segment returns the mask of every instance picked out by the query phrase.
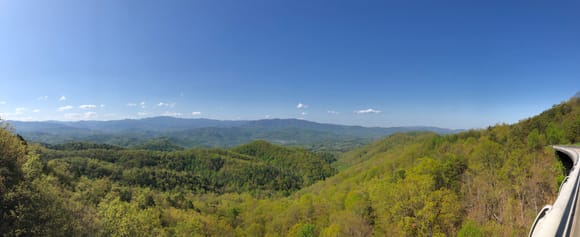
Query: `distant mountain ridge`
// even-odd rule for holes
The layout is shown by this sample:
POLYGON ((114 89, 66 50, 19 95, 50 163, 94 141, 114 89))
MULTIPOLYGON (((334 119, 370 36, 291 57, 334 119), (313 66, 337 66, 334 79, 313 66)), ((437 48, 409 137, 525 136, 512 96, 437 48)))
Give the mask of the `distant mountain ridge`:
POLYGON ((51 127, 56 128, 63 128, 86 129, 110 132, 124 132, 136 129, 150 131, 169 131, 195 128, 210 127, 231 127, 241 125, 247 121, 227 121, 207 119, 187 119, 164 116, 156 117, 138 119, 131 119, 100 121, 35 121, 31 122, 17 121, 9 121, 11 125, 22 131, 28 131, 51 127))
POLYGON ((55 144, 73 141, 86 141, 126 146, 141 144, 154 139, 168 139, 173 143, 185 147, 231 147, 260 139, 269 141, 274 143, 307 146, 322 146, 331 144, 345 146, 361 144, 366 144, 372 140, 398 132, 426 131, 444 134, 459 132, 459 130, 423 126, 407 127, 369 127, 328 124, 296 119, 239 120, 231 121, 204 119, 189 119, 170 117, 150 117, 152 118, 103 121, 40 121, 36 122, 8 121, 18 133, 31 141, 50 144, 55 144))

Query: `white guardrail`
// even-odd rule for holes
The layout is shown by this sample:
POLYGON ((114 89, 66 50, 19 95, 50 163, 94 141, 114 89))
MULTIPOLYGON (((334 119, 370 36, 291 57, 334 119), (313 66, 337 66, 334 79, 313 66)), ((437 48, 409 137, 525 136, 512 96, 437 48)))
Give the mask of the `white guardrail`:
MULTIPOLYGON (((529 237, 565 236, 573 236, 574 226, 578 224, 574 217, 580 213, 576 213, 579 191, 579 183, 580 169, 578 164, 579 156, 578 151, 580 148, 576 147, 556 146, 552 146, 554 149, 567 157, 560 157, 560 159, 569 159, 569 161, 563 160, 563 162, 570 162, 571 168, 567 176, 564 180, 560 187, 559 193, 556 200, 553 205, 547 205, 543 207, 535 219, 530 229, 529 237)), ((574 235, 579 235, 577 231, 574 235)))

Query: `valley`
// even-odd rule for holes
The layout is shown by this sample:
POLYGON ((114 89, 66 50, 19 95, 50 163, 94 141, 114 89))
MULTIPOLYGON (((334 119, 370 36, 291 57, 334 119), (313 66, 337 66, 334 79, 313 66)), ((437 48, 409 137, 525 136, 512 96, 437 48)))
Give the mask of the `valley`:
POLYGON ((434 127, 368 127, 327 124, 295 119, 277 119, 246 121, 227 121, 204 119, 188 119, 169 117, 155 117, 133 120, 60 122, 56 121, 29 122, 15 121, 8 121, 15 131, 30 141, 46 144, 56 144, 81 141, 116 145, 126 147, 142 147, 152 143, 170 143, 183 148, 196 147, 231 147, 241 145, 256 140, 264 140, 281 145, 300 146, 309 149, 331 151, 345 151, 369 143, 375 139, 399 132, 422 131, 428 131, 443 134, 455 133, 461 131, 434 127))
POLYGON ((458 237, 573 236, 580 233, 580 83, 580 1, 333 1, 287 0, 261 1, 203 0, 146 1, 76 0, 0 0, 0 237, 400 237, 458 237))
POLYGON ((97 236, 491 236, 525 236, 539 208, 554 199, 560 182, 564 178, 561 164, 556 159, 549 144, 572 144, 580 141, 580 98, 573 98, 535 116, 511 125, 500 124, 479 130, 471 130, 447 135, 428 132, 395 133, 344 153, 332 153, 278 145, 259 140, 227 148, 166 148, 167 144, 160 143, 156 146, 128 147, 82 141, 50 145, 21 140, 6 129, 2 129, 0 147, 2 151, 1 196, 2 231, 4 235, 97 236))

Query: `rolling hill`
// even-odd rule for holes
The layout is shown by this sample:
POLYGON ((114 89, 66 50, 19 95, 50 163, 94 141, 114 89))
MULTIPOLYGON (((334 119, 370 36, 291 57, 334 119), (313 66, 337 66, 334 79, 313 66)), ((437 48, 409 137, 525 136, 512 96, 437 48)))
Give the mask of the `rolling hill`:
POLYGON ((276 145, 263 141, 256 141, 228 149, 207 148, 167 151, 155 151, 81 142, 50 146, 26 143, 5 129, 0 129, 0 219, 0 231, 12 235, 75 236, 384 236, 525 236, 539 208, 553 200, 564 177, 563 168, 548 145, 578 143, 580 139, 580 98, 572 98, 537 115, 514 124, 500 124, 483 129, 444 135, 429 132, 397 133, 348 152, 338 160, 340 172, 330 166, 332 161, 322 153, 276 145))
POLYGON ((455 130, 433 127, 392 127, 388 128, 374 127, 349 126, 319 123, 295 119, 276 119, 249 121, 227 121, 204 119, 186 119, 170 117, 154 117, 134 120, 130 119, 111 121, 84 121, 72 122, 52 121, 34 122, 8 121, 18 133, 27 139, 36 142, 48 144, 56 144, 74 141, 83 141, 116 145, 128 147, 141 145, 155 139, 167 140, 176 145, 184 147, 231 147, 247 143, 256 140, 266 140, 277 144, 290 145, 296 145, 321 150, 339 150, 343 151, 363 144, 367 144, 372 140, 398 132, 421 131, 430 131, 442 134, 459 132, 455 130))

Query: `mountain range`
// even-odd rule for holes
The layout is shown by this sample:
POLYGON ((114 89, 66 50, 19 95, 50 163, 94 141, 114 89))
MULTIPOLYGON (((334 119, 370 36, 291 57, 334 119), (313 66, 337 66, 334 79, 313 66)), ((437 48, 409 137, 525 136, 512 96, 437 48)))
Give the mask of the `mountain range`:
MULTIPOLYGON (((153 135, 170 133, 173 137, 160 137, 147 146, 123 147, 79 141, 55 145, 30 145, 0 125, 0 213, 4 213, 0 222, 0 232, 7 235, 60 236, 354 236, 526 236, 537 214, 545 203, 552 203, 567 175, 550 144, 580 145, 580 98, 572 98, 530 118, 525 118, 514 124, 499 124, 482 129, 443 135, 427 132, 396 133, 344 153, 334 154, 272 144, 265 141, 256 141, 230 148, 196 148, 179 150, 169 146, 186 136, 199 136, 200 131, 213 131, 215 141, 229 141, 227 131, 234 135, 246 134, 239 139, 269 135, 282 139, 290 138, 293 130, 296 141, 314 134, 341 139, 372 128, 349 127, 292 120, 240 121, 232 126, 217 121, 209 127, 179 129, 180 123, 195 123, 195 120, 175 120, 168 118, 151 118, 137 124, 161 119, 163 128, 153 131, 144 125, 136 125, 130 121, 96 122, 52 122, 50 129, 93 131, 113 137, 125 137, 129 134, 153 135), (128 123, 112 129, 114 123, 128 123), (88 129, 87 123, 95 123, 88 129)), ((30 130, 35 123, 25 123, 30 130)))
POLYGON ((366 144, 375 139, 399 132, 422 131, 428 131, 443 134, 447 134, 459 132, 459 130, 423 126, 403 127, 373 127, 351 126, 320 123, 296 119, 271 119, 247 121, 245 120, 229 121, 206 119, 188 119, 163 116, 140 119, 133 119, 102 121, 36 121, 32 122, 16 121, 8 121, 16 132, 28 140, 41 143, 52 144, 64 143, 72 141, 84 141, 125 146, 141 145, 156 139, 161 139, 183 147, 230 147, 246 143, 255 140, 265 140, 279 144, 305 146, 320 149, 345 150, 358 145, 366 144))

